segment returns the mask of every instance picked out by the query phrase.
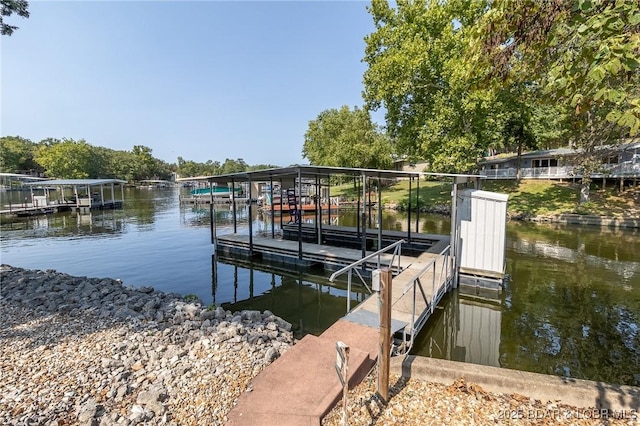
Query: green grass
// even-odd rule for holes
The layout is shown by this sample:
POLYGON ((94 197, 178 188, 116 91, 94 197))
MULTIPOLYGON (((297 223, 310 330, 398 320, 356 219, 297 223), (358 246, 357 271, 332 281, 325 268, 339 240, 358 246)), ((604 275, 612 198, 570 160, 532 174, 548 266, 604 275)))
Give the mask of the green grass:
MULTIPOLYGON (((582 206, 578 206, 580 186, 573 183, 542 180, 522 180, 519 184, 514 181, 503 181, 483 180, 482 185, 483 190, 505 193, 509 194, 508 211, 513 216, 535 216, 571 213, 607 216, 640 216, 640 212, 633 198, 633 191, 620 192, 616 187, 610 186, 603 189, 593 183, 590 195, 590 202, 582 206)), ((430 208, 437 206, 450 206, 451 202, 450 193, 452 184, 448 183, 429 181, 421 181, 419 190, 420 206, 430 208)), ((382 203, 386 206, 394 206, 401 209, 406 209, 409 203, 408 193, 409 185, 409 180, 402 180, 382 189, 382 203)), ((331 196, 342 196, 347 200, 357 199, 360 193, 353 188, 353 183, 331 187, 331 196)), ((416 205, 416 181, 412 185, 412 192, 411 203, 413 209, 416 205)))
MULTIPOLYGON (((429 181, 420 181, 419 198, 421 206, 450 205, 451 201, 450 197, 451 187, 450 183, 446 183, 429 181)), ((409 189, 409 180, 400 180, 389 186, 382 187, 382 201, 383 205, 393 205, 403 209, 407 208, 409 201, 408 195, 409 189)), ((331 192, 332 196, 343 196, 346 200, 357 199, 361 190, 355 190, 352 183, 336 186, 331 188, 331 192)), ((411 202, 413 208, 416 204, 416 182, 412 182, 412 195, 411 202)), ((375 198, 376 193, 372 193, 372 198, 375 198)))

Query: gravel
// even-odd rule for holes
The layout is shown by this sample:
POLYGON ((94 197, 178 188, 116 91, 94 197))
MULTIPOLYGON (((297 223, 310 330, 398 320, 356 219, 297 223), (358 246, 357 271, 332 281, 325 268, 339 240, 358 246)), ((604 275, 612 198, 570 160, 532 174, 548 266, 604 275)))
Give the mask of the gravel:
MULTIPOLYGON (((347 400, 347 417, 349 425, 417 425, 572 425, 640 425, 640 415, 639 410, 627 410, 619 411, 597 410, 587 407, 574 407, 550 401, 535 400, 519 394, 498 394, 485 391, 479 386, 460 379, 448 385, 390 375, 389 404, 383 404, 376 393, 376 373, 372 373, 358 386, 349 392, 347 400)), ((342 425, 344 409, 341 401, 323 420, 321 425, 330 426, 342 425)))
POLYGON ((223 424, 240 394, 247 390, 251 379, 294 344, 290 324, 270 312, 246 311, 232 313, 221 308, 207 309, 196 303, 186 303, 180 295, 157 292, 151 287, 130 288, 115 280, 68 276, 54 271, 27 270, 2 264, 0 271, 0 425, 124 425, 145 424, 154 425, 223 424))

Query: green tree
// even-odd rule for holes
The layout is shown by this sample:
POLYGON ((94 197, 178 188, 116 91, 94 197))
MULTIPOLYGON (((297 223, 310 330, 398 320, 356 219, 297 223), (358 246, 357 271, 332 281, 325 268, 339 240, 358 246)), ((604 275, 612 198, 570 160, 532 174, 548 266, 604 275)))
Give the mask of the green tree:
POLYGON ((624 0, 606 1, 576 0, 547 3, 528 0, 498 0, 490 3, 482 19, 476 27, 476 35, 471 45, 475 64, 488 63, 491 77, 501 77, 501 81, 533 81, 540 86, 542 99, 562 107, 567 118, 564 125, 575 148, 579 172, 583 175, 580 203, 588 201, 591 175, 610 152, 607 148, 623 142, 625 138, 637 136, 640 129, 640 62, 637 55, 640 50, 640 6, 637 2, 624 0))
POLYGON ((268 169, 279 168, 280 166, 269 164, 258 164, 256 165, 252 165, 247 168, 247 171, 255 171, 268 169))
POLYGON ((391 8, 386 0, 374 0, 369 9, 377 29, 365 38, 366 43, 365 60, 369 66, 364 75, 364 95, 368 110, 383 107, 386 111, 386 120, 388 131, 398 154, 426 159, 433 171, 460 172, 474 169, 478 159, 491 147, 503 146, 502 131, 506 117, 501 114, 501 101, 493 90, 474 88, 477 72, 469 72, 464 61, 471 29, 484 10, 486 2, 473 0, 453 0, 444 2, 436 0, 398 1, 396 8, 391 8))
POLYGON ((4 172, 13 173, 18 171, 35 170, 40 170, 40 167, 35 162, 33 157, 36 144, 29 140, 18 136, 5 136, 0 138, 0 171, 4 172))
POLYGON ((355 107, 352 112, 346 105, 338 109, 331 109, 321 112, 316 119, 309 122, 302 151, 303 157, 308 159, 311 164, 338 167, 354 167, 388 169, 392 164, 391 145, 386 137, 371 121, 368 111, 355 107))
POLYGON ((155 166, 155 160, 152 154, 152 149, 142 145, 135 145, 132 150, 133 160, 133 174, 134 180, 140 180, 152 178, 154 176, 155 166))
POLYGON ((30 15, 28 9, 28 1, 24 0, 0 0, 1 7, 0 18, 0 31, 1 35, 6 35, 11 36, 18 27, 10 25, 5 22, 5 18, 10 16, 15 13, 17 15, 24 18, 29 18, 30 15))
POLYGON ((220 174, 227 174, 243 172, 247 170, 248 166, 245 161, 241 158, 235 160, 226 158, 220 169, 220 174))
POLYGON ((78 141, 71 139, 63 139, 62 141, 48 145, 49 144, 39 144, 35 151, 34 160, 44 168, 46 174, 50 177, 74 179, 95 178, 99 172, 95 152, 92 146, 82 139, 78 141))

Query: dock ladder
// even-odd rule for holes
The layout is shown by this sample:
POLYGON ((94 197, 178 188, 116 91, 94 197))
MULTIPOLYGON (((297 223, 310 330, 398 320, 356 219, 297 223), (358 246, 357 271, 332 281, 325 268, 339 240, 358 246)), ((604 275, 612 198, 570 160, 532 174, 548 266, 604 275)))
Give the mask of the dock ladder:
POLYGON ((286 192, 289 211, 290 216, 289 223, 297 223, 301 219, 300 214, 298 207, 298 198, 296 195, 295 189, 288 189, 286 192))

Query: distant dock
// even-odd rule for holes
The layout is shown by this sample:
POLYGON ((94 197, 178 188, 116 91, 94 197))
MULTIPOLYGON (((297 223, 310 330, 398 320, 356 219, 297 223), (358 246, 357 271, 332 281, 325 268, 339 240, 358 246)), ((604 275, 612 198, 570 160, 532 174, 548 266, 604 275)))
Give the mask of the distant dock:
POLYGON ((77 212, 85 212, 93 210, 119 209, 123 207, 124 197, 124 185, 126 181, 114 179, 69 179, 65 180, 43 180, 23 184, 30 189, 30 196, 21 203, 10 203, 1 207, 0 214, 3 218, 10 217, 24 217, 68 211, 77 212))

